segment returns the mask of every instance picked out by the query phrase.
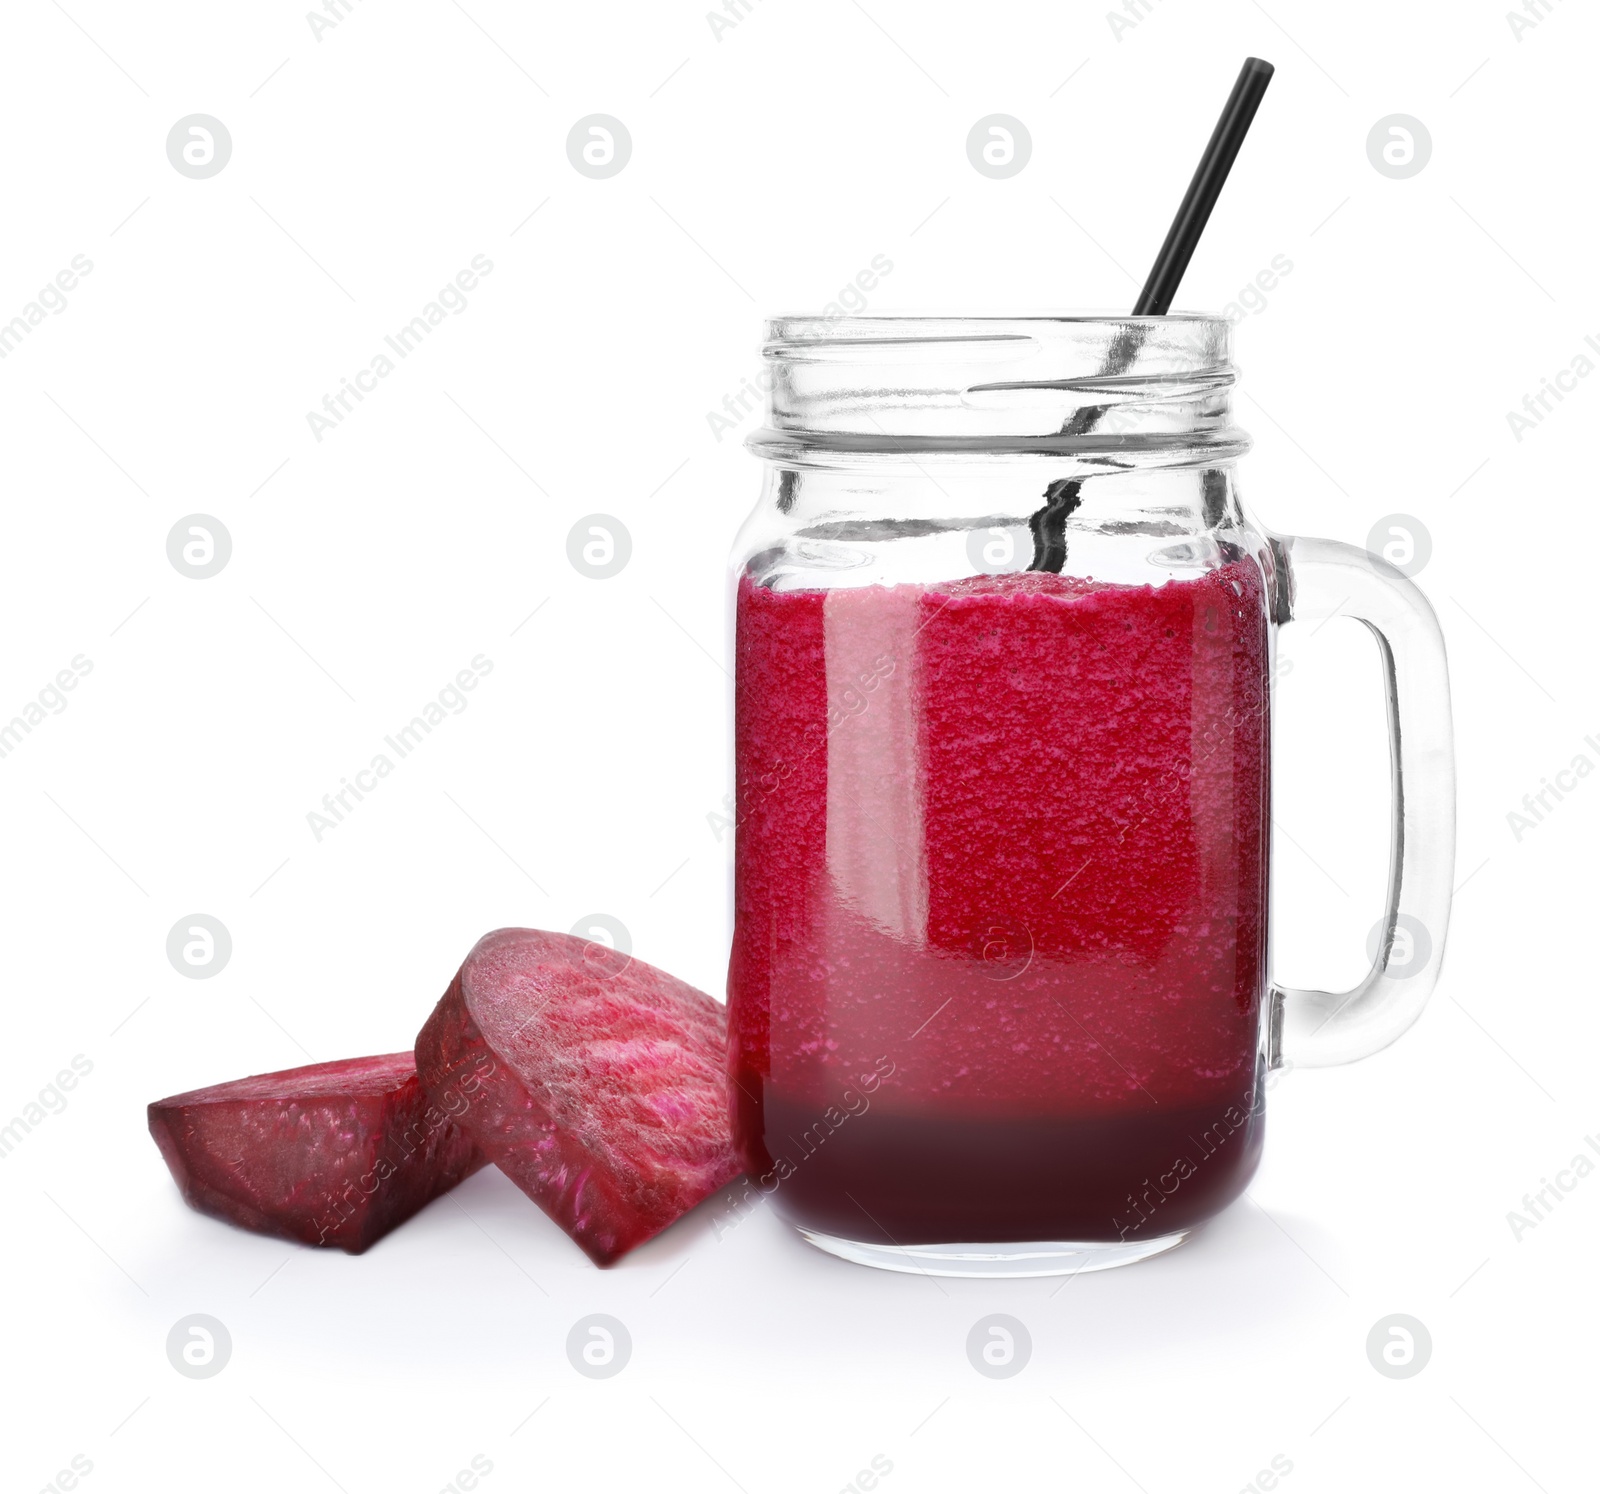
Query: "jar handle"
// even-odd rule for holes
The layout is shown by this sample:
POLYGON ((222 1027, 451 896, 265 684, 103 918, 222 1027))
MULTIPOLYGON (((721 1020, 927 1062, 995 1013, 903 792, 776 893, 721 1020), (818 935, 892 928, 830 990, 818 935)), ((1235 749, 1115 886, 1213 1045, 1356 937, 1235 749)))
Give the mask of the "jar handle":
POLYGON ((1279 612, 1279 621, 1352 617, 1366 624, 1377 640, 1386 693, 1392 785, 1389 888, 1376 955, 1364 981, 1342 993, 1272 987, 1271 1052, 1273 1066, 1327 1067, 1366 1057, 1388 1046, 1417 1020, 1438 978, 1445 946, 1454 875, 1455 789, 1450 693, 1444 639, 1433 609, 1418 587, 1388 562, 1354 546, 1324 539, 1286 538, 1274 543, 1287 583, 1287 606, 1279 612))

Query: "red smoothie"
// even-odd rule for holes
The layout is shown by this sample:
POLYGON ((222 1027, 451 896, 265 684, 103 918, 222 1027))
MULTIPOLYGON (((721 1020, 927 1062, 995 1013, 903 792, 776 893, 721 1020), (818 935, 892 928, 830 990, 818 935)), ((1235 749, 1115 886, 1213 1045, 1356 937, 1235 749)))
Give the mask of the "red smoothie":
POLYGON ((730 977, 730 1054, 736 1138, 753 1182, 792 1223, 833 1236, 884 1244, 1143 1240, 1173 1233, 1217 1212, 1247 1184, 1261 1149, 1258 1047, 1265 972, 1268 809, 1267 620, 1261 571, 1241 558, 1197 578, 1130 586, 1036 572, 918 585, 779 591, 742 579, 738 599, 736 923, 730 977))

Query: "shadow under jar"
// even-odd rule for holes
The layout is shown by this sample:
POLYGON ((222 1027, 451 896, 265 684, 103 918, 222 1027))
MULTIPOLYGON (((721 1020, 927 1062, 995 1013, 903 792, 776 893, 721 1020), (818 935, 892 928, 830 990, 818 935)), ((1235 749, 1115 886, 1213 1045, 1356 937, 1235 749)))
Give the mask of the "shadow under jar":
POLYGON ((1180 314, 1164 318, 792 318, 769 323, 770 425, 750 439, 768 478, 735 548, 736 922, 730 974, 730 1093, 736 1137, 754 1185, 815 1245, 869 1265, 960 1274, 1045 1274, 1121 1264, 1170 1248, 1245 1189, 1262 1150, 1263 1078, 1276 1062, 1336 1063, 1383 1046, 1413 1021, 1436 975, 1448 915, 1453 817, 1448 694, 1437 624, 1419 592, 1385 563, 1334 542, 1282 540, 1257 526, 1241 506, 1233 470, 1249 441, 1231 422, 1228 323, 1180 314), (1386 666, 1397 784, 1388 930, 1364 985, 1343 994, 1274 991, 1267 956, 1271 683, 1276 625, 1341 610, 1374 628, 1386 666), (1399 974, 1392 934, 1410 916, 1428 927, 1426 967, 1399 974), (1424 782, 1398 793, 1403 766, 1424 782))

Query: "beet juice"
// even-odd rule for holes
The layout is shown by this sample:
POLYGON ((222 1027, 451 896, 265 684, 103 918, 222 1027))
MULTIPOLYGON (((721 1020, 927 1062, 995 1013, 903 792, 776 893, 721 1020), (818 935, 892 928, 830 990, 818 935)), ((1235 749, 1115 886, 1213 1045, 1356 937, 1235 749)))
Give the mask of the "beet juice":
POLYGON ((1381 1049, 1416 1020, 1439 972, 1453 885, 1453 762, 1447 673, 1439 624, 1418 589, 1382 557, 1331 541, 1273 535, 1244 508, 1237 471, 1250 439, 1233 421, 1232 325, 1224 318, 1174 312, 1164 316, 782 317, 766 325, 766 426, 747 441, 766 466, 763 490, 734 547, 736 806, 715 825, 735 828, 735 918, 729 981, 729 1102, 748 1187, 820 1249, 875 1267, 974 1276, 1045 1275, 1122 1265, 1171 1248, 1242 1193, 1260 1160, 1266 1075, 1274 1068, 1344 1063, 1381 1049), (1268 962, 1271 679, 1276 630, 1296 619, 1358 618, 1376 635, 1390 722, 1393 796, 1388 894, 1363 982, 1339 993, 1274 986, 1268 962))
POLYGON ((782 1216, 814 1236, 888 1246, 957 1242, 1141 1242, 1181 1232, 1235 1198, 1254 1172, 1261 1145, 1258 1057, 1264 982, 1268 813, 1267 613, 1262 575, 1253 558, 1237 558, 1196 577, 1133 585, 1029 571, 925 583, 783 590, 743 577, 738 593, 736 930, 730 980, 735 1128, 752 1179, 782 1216))

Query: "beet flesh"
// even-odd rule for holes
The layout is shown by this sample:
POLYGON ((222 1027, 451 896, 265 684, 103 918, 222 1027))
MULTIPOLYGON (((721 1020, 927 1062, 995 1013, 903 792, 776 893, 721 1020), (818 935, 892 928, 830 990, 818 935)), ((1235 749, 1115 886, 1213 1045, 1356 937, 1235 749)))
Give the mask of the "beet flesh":
POLYGON ((466 1108, 467 1097, 443 1087, 437 1100, 423 1094, 411 1052, 322 1063, 248 1078, 168 1097, 148 1106, 149 1129, 186 1201, 195 1209, 255 1231, 359 1253, 487 1162, 451 1114, 466 1108))
POLYGON ((725 1084, 726 1012, 711 997, 641 961, 571 935, 505 928, 486 935, 473 949, 416 1040, 416 1057, 422 1086, 434 1098, 475 1086, 457 1124, 598 1264, 605 1267, 664 1228, 742 1172, 731 1142, 725 1084))

